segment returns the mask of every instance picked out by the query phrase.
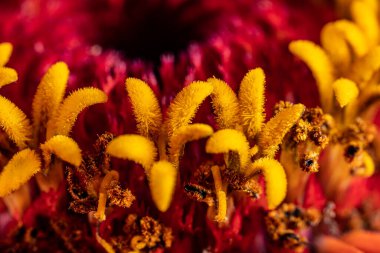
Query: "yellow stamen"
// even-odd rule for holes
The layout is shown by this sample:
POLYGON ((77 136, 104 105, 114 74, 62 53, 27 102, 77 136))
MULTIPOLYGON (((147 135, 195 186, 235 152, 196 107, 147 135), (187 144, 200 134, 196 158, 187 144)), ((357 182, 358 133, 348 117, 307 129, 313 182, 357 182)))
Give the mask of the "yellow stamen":
POLYGON ((203 101, 212 93, 213 89, 212 84, 205 82, 197 81, 193 82, 178 93, 171 103, 168 109, 168 114, 167 129, 169 138, 173 134, 175 130, 187 125, 190 124, 196 112, 203 101))
POLYGON ((361 57, 365 55, 368 51, 369 50, 369 46, 364 37, 364 35, 358 26, 354 23, 350 21, 346 20, 339 20, 334 23, 334 25, 339 32, 343 35, 356 56, 357 57, 361 57))
POLYGON ((247 134, 248 138, 254 138, 257 133, 261 131, 265 118, 265 114, 264 105, 265 99, 264 95, 265 89, 265 74, 261 68, 257 68, 248 72, 245 76, 241 82, 239 92, 240 111, 242 119, 242 123, 244 128, 245 133, 247 134))
MULTIPOLYGON (((349 73, 348 75, 350 79, 354 81, 362 88, 368 86, 371 80, 374 76, 376 72, 380 69, 380 48, 379 46, 374 48, 367 54, 353 63, 349 73)), ((374 84, 377 85, 377 83, 374 84)))
POLYGON ((292 128, 302 115, 306 107, 300 103, 284 109, 279 112, 272 118, 266 124, 263 128, 262 132, 260 133, 258 145, 263 155, 273 158, 278 149, 278 148, 287 132, 292 128))
POLYGON ((32 129, 29 121, 26 115, 14 104, 4 97, 0 96, 0 126, 12 141, 21 149, 25 148, 27 146, 26 143, 30 138, 32 129))
POLYGON ((259 147, 256 145, 254 146, 251 148, 250 148, 249 152, 249 156, 252 157, 258 153, 259 151, 259 147))
POLYGON ((308 41, 294 41, 290 43, 289 48, 291 52, 305 62, 312 72, 315 79, 317 83, 321 99, 321 103, 323 107, 324 111, 328 112, 332 109, 333 94, 331 85, 334 79, 334 69, 332 64, 330 60, 326 54, 324 50, 317 45, 312 42, 308 41))
POLYGON ((370 155, 366 152, 364 151, 362 155, 363 155, 363 161, 365 168, 364 172, 362 176, 367 177, 369 177, 373 175, 375 171, 375 165, 373 160, 370 155))
POLYGON ((7 64, 9 60, 12 53, 13 47, 11 43, 0 43, 0 67, 1 67, 7 64))
POLYGON ((149 185, 150 183, 150 188, 153 200, 160 211, 163 212, 167 211, 170 205, 174 191, 175 186, 177 177, 177 171, 175 167, 169 162, 165 161, 159 161, 154 163, 151 169, 150 180, 149 185))
POLYGON ((60 105, 64 95, 66 88, 67 83, 69 76, 69 70, 67 66, 64 62, 58 62, 51 66, 43 77, 37 89, 33 102, 32 106, 32 110, 34 133, 35 139, 36 137, 38 141, 38 136, 42 131, 46 132, 46 126, 47 122, 55 116, 56 112, 60 105))
POLYGON ((170 156, 170 160, 177 169, 179 163, 179 159, 183 152, 183 148, 187 142, 193 141, 210 136, 214 132, 211 126, 204 124, 190 124, 190 125, 182 127, 176 131, 174 133, 172 137, 169 145, 170 147, 169 152, 170 156))
POLYGON ((66 136, 60 135, 56 135, 41 145, 42 154, 45 162, 45 166, 49 166, 51 162, 51 158, 52 154, 56 155, 60 159, 77 167, 79 167, 81 163, 82 158, 80 149, 77 143, 73 139, 66 136))
POLYGON ((265 179, 266 194, 268 203, 268 209, 275 209, 284 199, 286 195, 287 188, 287 184, 286 175, 284 169, 281 164, 277 161, 273 159, 267 158, 262 158, 257 160, 249 166, 246 172, 246 175, 249 176, 255 173, 260 170, 262 171, 265 179))
POLYGON ((371 86, 363 90, 357 100, 347 106, 346 111, 346 117, 351 120, 354 119, 359 116, 363 118, 368 118, 368 113, 373 113, 372 109, 376 108, 380 101, 380 87, 376 85, 377 86, 371 86))
POLYGON ((136 251, 137 252, 138 252, 146 247, 146 243, 144 241, 142 236, 141 235, 137 235, 135 236, 134 236, 131 240, 130 244, 132 249, 136 251))
POLYGON ((37 154, 32 150, 28 149, 25 149, 17 153, 16 153, 4 168, 0 175, 0 197, 3 197, 8 194, 17 189, 24 184, 35 174, 40 170, 41 163, 39 158, 37 154))
POLYGON ((336 67, 341 69, 342 71, 346 71, 352 61, 351 50, 354 52, 356 57, 361 57, 368 52, 368 46, 363 33, 355 24, 349 21, 345 20, 340 20, 335 22, 330 23, 324 26, 321 32, 321 42, 324 48, 328 53, 332 61, 336 67))
POLYGON ((97 232, 96 234, 96 239, 98 243, 102 246, 107 253, 115 253, 115 251, 111 245, 107 241, 100 237, 100 236, 97 232))
POLYGON ((350 49, 346 42, 345 38, 341 34, 334 25, 334 23, 329 23, 324 26, 321 32, 321 44, 328 54, 332 62, 337 68, 341 69, 342 72, 347 70, 351 62, 351 54, 350 49))
POLYGON ((221 177, 220 170, 218 166, 212 166, 211 169, 214 180, 216 194, 218 202, 218 209, 217 214, 214 219, 218 222, 225 222, 226 220, 227 206, 227 200, 225 191, 223 189, 223 185, 221 177))
POLYGON ((18 76, 17 73, 14 69, 5 67, 0 67, 0 88, 4 86, 14 82, 18 80, 18 76))
POLYGON ((99 190, 99 194, 98 207, 96 213, 94 213, 94 217, 100 222, 104 221, 106 218, 105 212, 107 199, 107 191, 112 181, 118 181, 119 179, 119 175, 117 171, 111 170, 113 171, 108 172, 101 182, 101 185, 99 190))
POLYGON ((348 79, 342 78, 336 80, 333 84, 333 88, 336 98, 339 103, 340 106, 343 107, 350 103, 356 99, 359 93, 359 90, 356 84, 352 81, 348 79))
POLYGON ((162 116, 160 107, 157 99, 154 93, 150 87, 143 81, 139 79, 133 78, 128 78, 126 81, 126 88, 133 107, 134 115, 136 119, 138 132, 145 137, 158 136, 159 131, 162 123, 162 116))
POLYGON ((141 164, 144 168, 147 174, 149 175, 149 171, 153 163, 156 159, 157 153, 157 149, 152 141, 142 136, 138 135, 131 134, 129 135, 122 135, 117 137, 110 142, 106 148, 106 152, 112 156, 123 159, 127 159, 135 162, 141 164))
POLYGON ((107 100, 107 95, 102 91, 98 89, 90 87, 92 88, 82 88, 74 92, 64 100, 62 104, 59 108, 57 112, 57 116, 54 118, 52 123, 48 125, 48 139, 54 135, 58 134, 63 135, 68 135, 74 125, 79 113, 86 108, 92 105, 100 103, 105 103, 107 100))
POLYGON ((248 161, 249 157, 248 155, 249 151, 249 144, 245 136, 240 132, 236 130, 232 129, 224 129, 216 132, 209 138, 206 144, 206 152, 209 153, 216 154, 223 153, 227 153, 231 151, 238 153, 240 158, 240 170, 244 169, 248 161))
POLYGON ((364 1, 358 0, 354 0, 351 5, 351 14, 353 19, 362 30, 366 36, 368 40, 370 46, 377 45, 379 38, 379 25, 377 17, 377 10, 372 6, 364 1))
POLYGON ((219 129, 231 128, 235 128, 239 123, 239 117, 236 115, 239 115, 239 103, 237 98, 235 94, 232 89, 228 85, 228 84, 221 80, 216 78, 211 78, 206 81, 212 84, 213 88, 213 92, 211 96, 214 110, 216 115, 216 120, 219 129))

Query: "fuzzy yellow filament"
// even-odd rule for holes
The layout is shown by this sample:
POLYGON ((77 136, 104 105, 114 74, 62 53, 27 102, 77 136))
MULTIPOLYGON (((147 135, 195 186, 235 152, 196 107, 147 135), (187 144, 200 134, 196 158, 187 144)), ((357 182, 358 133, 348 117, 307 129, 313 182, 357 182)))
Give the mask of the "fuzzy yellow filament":
POLYGON ((173 134, 175 130, 187 125, 190 124, 197 111, 199 107, 206 98, 212 93, 213 89, 212 84, 205 82, 198 81, 192 83, 181 90, 176 96, 170 104, 168 110, 167 131, 169 138, 173 134))
POLYGON ((27 143, 30 139, 32 134, 32 129, 29 121, 27 117, 17 106, 7 99, 1 96, 0 97, 0 126, 11 140, 21 149, 26 147, 27 143))
POLYGON ((286 134, 294 125, 299 119, 302 115, 305 109, 305 106, 301 104, 296 104, 284 109, 277 114, 271 119, 266 124, 263 129, 260 133, 258 145, 263 155, 269 157, 273 158, 275 155, 283 139, 286 134))
POLYGON ((207 80, 213 87, 213 91, 211 95, 212 101, 212 105, 216 115, 216 120, 219 129, 231 128, 235 128, 239 123, 239 117, 236 115, 239 115, 239 102, 233 90, 223 81, 219 79, 215 78, 211 78, 207 80))
POLYGON ((119 175, 117 171, 111 170, 113 171, 108 172, 104 178, 103 179, 100 186, 99 193, 98 207, 96 212, 93 216, 100 222, 104 221, 106 217, 105 213, 107 198, 107 191, 112 181, 118 181, 119 179, 119 175))
POLYGON ((162 118, 161 109, 159 105, 158 101, 154 93, 150 87, 143 81, 139 79, 133 78, 128 78, 126 81, 126 88, 129 97, 132 104, 134 115, 136 119, 137 123, 137 127, 139 134, 148 137, 158 136, 159 132, 162 122, 162 118))
POLYGON ((75 91, 66 98, 63 101, 60 107, 58 108, 56 116, 52 121, 51 124, 48 124, 47 139, 57 134, 66 135, 70 133, 74 125, 79 113, 89 106, 100 103, 104 103, 107 101, 107 97, 105 93, 101 90, 94 88, 90 87, 88 88, 82 88, 75 91))
POLYGON ((69 70, 67 66, 64 62, 57 62, 49 68, 43 77, 39 85, 35 94, 32 106, 32 110, 34 134, 34 138, 38 141, 40 136, 46 134, 48 120, 50 120, 55 116, 63 98, 66 89, 67 83, 69 76, 69 70))
POLYGON ((0 175, 0 197, 3 197, 8 194, 17 189, 28 181, 35 174, 40 171, 41 162, 37 154, 33 150, 29 149, 25 149, 15 154, 2 171, 0 175))
POLYGON ((245 76, 241 82, 239 92, 240 111, 244 130, 248 138, 253 138, 261 131, 265 118, 265 112, 264 107, 265 99, 264 95, 265 89, 265 74, 261 68, 257 68, 248 72, 245 76))

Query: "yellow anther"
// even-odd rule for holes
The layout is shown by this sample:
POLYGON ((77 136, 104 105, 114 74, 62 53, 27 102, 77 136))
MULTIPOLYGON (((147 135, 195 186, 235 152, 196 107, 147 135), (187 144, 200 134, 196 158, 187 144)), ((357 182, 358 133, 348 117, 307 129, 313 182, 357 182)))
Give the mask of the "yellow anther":
POLYGON ((169 151, 170 157, 170 161, 175 165, 173 166, 178 167, 179 163, 179 159, 182 155, 184 146, 188 142, 193 141, 207 137, 213 134, 213 130, 211 126, 205 124, 201 124, 191 124, 187 126, 182 127, 176 131, 174 133, 169 144, 170 148, 169 151))
POLYGON ((265 180, 266 196, 267 196, 268 206, 269 209, 273 209, 277 207, 284 199, 286 195, 287 187, 287 182, 286 175, 284 169, 281 164, 277 161, 273 159, 267 158, 262 158, 257 160, 249 166, 245 175, 249 176, 260 170, 261 170, 264 176, 265 180))
POLYGON ((131 134, 129 135, 122 135, 117 137, 110 142, 107 147, 106 152, 112 156, 123 159, 127 159, 133 161, 142 165, 149 177, 149 171, 153 163, 156 159, 157 153, 157 149, 152 141, 142 136, 138 135, 131 134))
POLYGON ((150 187, 153 200, 158 208, 161 212, 165 212, 169 207, 172 199, 177 178, 177 170, 170 162, 164 161, 160 161, 155 163, 154 163, 151 169, 150 180, 150 187))
POLYGON ((51 155, 54 154, 63 161, 71 164, 77 167, 79 167, 81 163, 82 158, 80 149, 77 143, 71 138, 66 136, 60 135, 56 135, 47 141, 43 144, 41 144, 41 148, 46 167, 51 163, 51 155))
POLYGON ((339 103, 340 106, 343 107, 350 103, 357 98, 358 94, 359 94, 359 90, 356 84, 352 81, 348 79, 342 78, 336 80, 333 84, 333 88, 336 98, 339 103))
POLYGON ((243 170, 247 164, 249 157, 248 158, 249 148, 249 144, 246 138, 243 133, 233 129, 225 129, 215 132, 208 140, 206 146, 206 152, 212 154, 227 153, 231 151, 235 152, 239 154, 240 162, 240 169, 243 170))

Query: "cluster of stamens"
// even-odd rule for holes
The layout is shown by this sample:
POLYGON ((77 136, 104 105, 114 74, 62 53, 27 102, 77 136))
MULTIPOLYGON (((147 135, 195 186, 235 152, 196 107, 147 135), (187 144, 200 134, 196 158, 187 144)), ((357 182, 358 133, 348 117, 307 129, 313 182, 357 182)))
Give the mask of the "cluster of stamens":
POLYGON ((302 230, 308 228, 306 227, 315 226, 320 222, 321 216, 320 212, 316 209, 311 208, 305 209, 297 206, 293 204, 282 204, 278 209, 271 211, 266 215, 265 220, 266 228, 269 235, 272 240, 276 242, 279 246, 291 249, 297 252, 302 252, 302 251, 308 243, 307 239, 301 234, 302 230))

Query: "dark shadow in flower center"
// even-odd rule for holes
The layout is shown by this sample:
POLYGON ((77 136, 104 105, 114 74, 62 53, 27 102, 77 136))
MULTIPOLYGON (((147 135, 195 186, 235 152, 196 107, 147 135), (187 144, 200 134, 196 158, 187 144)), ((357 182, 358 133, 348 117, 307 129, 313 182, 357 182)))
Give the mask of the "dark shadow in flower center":
POLYGON ((187 48, 190 43, 202 41, 207 38, 215 32, 222 21, 221 14, 224 7, 220 5, 211 4, 206 1, 191 0, 185 1, 176 1, 144 0, 142 1, 125 1, 117 6, 113 6, 109 3, 105 6, 97 6, 96 16, 94 16, 94 20, 100 29, 97 36, 96 40, 103 48, 110 49, 115 49, 124 53, 126 57, 134 59, 137 58, 155 62, 159 61, 161 55, 168 53, 177 54, 187 48))

